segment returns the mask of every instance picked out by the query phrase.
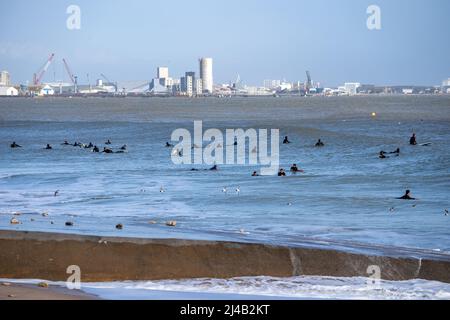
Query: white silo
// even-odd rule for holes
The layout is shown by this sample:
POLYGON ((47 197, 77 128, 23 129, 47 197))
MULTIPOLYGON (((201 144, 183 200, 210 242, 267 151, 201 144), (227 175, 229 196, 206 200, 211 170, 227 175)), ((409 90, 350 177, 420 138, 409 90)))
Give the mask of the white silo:
POLYGON ((203 92, 212 94, 213 92, 213 59, 211 58, 202 58, 199 60, 200 64, 200 76, 202 80, 202 84, 203 92))

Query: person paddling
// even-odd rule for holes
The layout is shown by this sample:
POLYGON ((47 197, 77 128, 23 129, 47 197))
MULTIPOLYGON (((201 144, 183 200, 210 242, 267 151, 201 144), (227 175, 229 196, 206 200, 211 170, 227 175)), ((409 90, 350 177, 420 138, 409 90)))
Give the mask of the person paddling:
POLYGON ((411 192, 410 190, 406 190, 405 195, 399 198, 396 199, 403 200, 417 200, 417 199, 410 196, 411 192))

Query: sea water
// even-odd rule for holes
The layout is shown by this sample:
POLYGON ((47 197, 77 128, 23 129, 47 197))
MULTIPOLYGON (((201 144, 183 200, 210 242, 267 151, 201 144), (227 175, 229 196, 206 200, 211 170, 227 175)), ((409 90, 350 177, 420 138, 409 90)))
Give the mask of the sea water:
POLYGON ((63 232, 96 235, 243 241, 295 245, 306 243, 340 247, 366 246, 413 249, 436 252, 447 258, 450 254, 450 216, 445 216, 444 209, 450 209, 450 96, 365 96, 357 97, 183 99, 179 98, 96 98, 0 99, 0 229, 63 232), (251 177, 257 166, 235 165, 220 166, 217 172, 205 170, 208 166, 174 165, 171 160, 171 149, 164 146, 175 129, 184 128, 193 131, 193 120, 202 120, 204 128, 233 129, 280 129, 280 136, 288 136, 292 143, 280 146, 280 164, 287 170, 294 162, 306 173, 279 177, 275 176, 251 177), (109 138, 112 142, 111 148, 117 150, 126 143, 129 152, 122 154, 91 153, 88 149, 61 145, 62 141, 93 143, 103 148, 109 138), (400 156, 382 160, 377 157, 380 150, 392 151, 401 148, 400 156), (414 131, 420 143, 433 143, 428 146, 409 146, 409 138, 414 131), (418 201, 396 200, 409 188, 418 201), (11 225, 10 221, 15 212, 21 225, 11 225), (165 222, 174 220, 178 224, 175 228, 166 227, 165 222), (320 138, 326 145, 315 149, 314 144, 320 138), (8 147, 14 141, 24 147, 16 149, 8 147), (53 150, 43 150, 47 143, 53 145, 53 150), (115 230, 117 223, 123 224, 124 230, 115 230), (72 227, 65 226, 66 220, 75 223, 72 227))

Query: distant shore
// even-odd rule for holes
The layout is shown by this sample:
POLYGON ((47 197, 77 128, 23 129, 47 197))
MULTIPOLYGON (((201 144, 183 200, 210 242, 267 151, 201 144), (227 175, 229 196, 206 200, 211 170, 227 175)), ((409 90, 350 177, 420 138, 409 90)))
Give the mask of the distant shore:
POLYGON ((35 232, 0 231, 0 279, 43 279, 53 281, 66 281, 69 276, 66 272, 68 266, 77 265, 81 270, 81 281, 88 282, 124 281, 204 278, 228 278, 248 276, 269 276, 280 277, 303 276, 368 277, 368 266, 378 266, 381 271, 381 279, 397 281, 415 279, 422 279, 450 283, 450 259, 405 257, 368 255, 328 249, 272 246, 268 245, 209 241, 163 240, 88 236, 35 232))

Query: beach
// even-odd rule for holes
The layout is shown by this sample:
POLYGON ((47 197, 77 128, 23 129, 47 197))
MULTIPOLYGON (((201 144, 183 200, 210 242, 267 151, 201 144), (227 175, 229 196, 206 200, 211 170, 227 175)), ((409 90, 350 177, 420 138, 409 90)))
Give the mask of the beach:
MULTIPOLYGON (((337 250, 273 246, 254 244, 176 240, 172 239, 162 240, 118 238, 27 232, 0 231, 0 279, 46 279, 63 285, 72 273, 66 271, 68 267, 75 265, 81 270, 81 283, 110 283, 111 289, 116 288, 118 283, 129 281, 146 281, 196 279, 228 279, 248 277, 269 277, 278 278, 307 277, 361 278, 368 277, 368 267, 373 266, 380 267, 380 279, 390 281, 405 281, 419 279, 450 284, 450 258, 440 255, 419 256, 412 257, 410 253, 398 253, 372 255, 351 253, 337 250)), ((29 285, 24 287, 17 286, 3 286, 1 294, 9 293, 20 299, 38 297, 44 299, 76 298, 80 299, 93 298, 86 295, 75 295, 69 290, 56 291, 29 285)), ((168 295, 162 291, 159 296, 168 295)))
POLYGON ((26 284, 18 284, 7 282, 2 283, 4 284, 0 284, 0 300, 10 300, 8 301, 17 300, 92 300, 97 298, 92 295, 87 294, 81 291, 73 291, 65 289, 59 286, 50 286, 47 288, 41 288, 36 285, 26 284))

